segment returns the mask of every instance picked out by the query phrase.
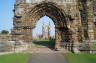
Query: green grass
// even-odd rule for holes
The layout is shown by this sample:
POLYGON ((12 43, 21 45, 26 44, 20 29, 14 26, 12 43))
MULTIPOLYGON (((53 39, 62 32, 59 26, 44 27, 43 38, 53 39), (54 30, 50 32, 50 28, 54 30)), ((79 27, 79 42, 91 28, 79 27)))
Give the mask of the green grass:
POLYGON ((96 54, 64 54, 64 55, 68 61, 70 63, 96 63, 96 54))
POLYGON ((0 57, 0 63, 27 63, 28 58, 32 55, 31 54, 27 54, 21 53, 23 54, 19 53, 18 54, 16 53, 12 54, 10 54, 2 55, 0 57))
POLYGON ((45 39, 40 39, 38 40, 34 40, 37 41, 33 43, 36 45, 43 45, 48 46, 46 45, 53 46, 53 48, 55 44, 55 40, 45 39))

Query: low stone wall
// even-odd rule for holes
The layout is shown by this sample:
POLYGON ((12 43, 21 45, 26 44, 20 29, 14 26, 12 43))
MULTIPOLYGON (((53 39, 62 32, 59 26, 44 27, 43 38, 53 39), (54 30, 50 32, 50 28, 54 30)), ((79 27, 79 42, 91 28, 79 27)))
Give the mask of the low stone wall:
POLYGON ((84 53, 96 53, 96 40, 90 40, 92 41, 88 40, 84 40, 81 44, 80 42, 79 49, 80 51, 84 53))
POLYGON ((12 52, 19 53, 23 51, 28 49, 31 45, 32 44, 25 43, 22 41, 17 41, 19 42, 13 41, 1 40, 0 41, 0 52, 1 54, 5 53, 9 52, 8 53, 12 52))
POLYGON ((14 46, 14 42, 13 41, 1 40, 0 41, 0 52, 8 52, 12 51, 14 46))
POLYGON ((15 52, 0 52, 0 55, 2 55, 14 53, 15 52))
POLYGON ((96 53, 96 40, 90 40, 92 41, 88 40, 83 40, 85 41, 73 43, 71 42, 72 43, 68 42, 62 42, 61 47, 61 48, 65 49, 74 53, 96 53))
POLYGON ((11 34, 3 35, 0 34, 0 40, 6 40, 11 41, 12 39, 12 35, 11 34))
POLYGON ((19 44, 21 45, 15 45, 14 52, 19 53, 17 52, 21 52, 28 49, 30 45, 31 44, 24 43, 19 44))

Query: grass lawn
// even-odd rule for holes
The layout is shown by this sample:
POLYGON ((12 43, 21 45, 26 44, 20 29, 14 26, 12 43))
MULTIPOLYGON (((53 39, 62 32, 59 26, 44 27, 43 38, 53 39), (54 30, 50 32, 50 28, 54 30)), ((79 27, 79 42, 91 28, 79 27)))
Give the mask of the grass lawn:
POLYGON ((41 45, 46 46, 47 45, 54 46, 55 44, 55 40, 45 39, 38 39, 34 41, 37 41, 33 43, 36 45, 41 45))
POLYGON ((96 63, 96 54, 64 54, 64 55, 67 59, 69 62, 70 63, 96 63))
POLYGON ((9 54, 3 55, 0 56, 0 63, 27 63, 28 58, 33 54, 30 54, 18 53, 19 54, 15 53, 13 54, 9 54))

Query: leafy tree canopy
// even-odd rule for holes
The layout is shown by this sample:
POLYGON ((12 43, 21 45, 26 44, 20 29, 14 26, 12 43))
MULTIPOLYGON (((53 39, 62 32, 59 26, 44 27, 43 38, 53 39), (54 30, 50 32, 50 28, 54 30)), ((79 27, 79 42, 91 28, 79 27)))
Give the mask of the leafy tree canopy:
POLYGON ((9 31, 5 30, 3 30, 2 29, 1 34, 9 34, 9 31))

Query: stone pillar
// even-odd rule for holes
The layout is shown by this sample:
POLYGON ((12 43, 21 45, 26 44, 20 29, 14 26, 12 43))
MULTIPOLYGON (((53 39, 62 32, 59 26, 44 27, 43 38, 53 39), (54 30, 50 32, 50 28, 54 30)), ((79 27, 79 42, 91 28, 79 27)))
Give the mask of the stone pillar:
POLYGON ((55 49, 59 50, 61 47, 61 33, 58 28, 55 28, 55 49))
POLYGON ((72 35, 73 39, 73 52, 75 53, 79 53, 81 51, 78 50, 78 46, 80 42, 82 39, 82 27, 81 20, 80 16, 81 18, 80 13, 78 7, 78 5, 76 5, 75 11, 76 9, 74 18, 73 23, 71 26, 71 27, 73 30, 72 29, 73 33, 72 35))
POLYGON ((94 29, 93 16, 93 0, 88 0, 87 3, 87 9, 88 19, 87 17, 88 23, 88 32, 89 40, 94 40, 94 29))
POLYGON ((27 43, 31 43, 32 41, 32 29, 24 29, 24 41, 27 43))

